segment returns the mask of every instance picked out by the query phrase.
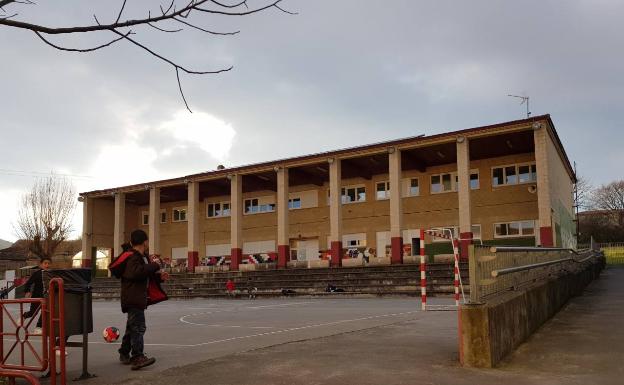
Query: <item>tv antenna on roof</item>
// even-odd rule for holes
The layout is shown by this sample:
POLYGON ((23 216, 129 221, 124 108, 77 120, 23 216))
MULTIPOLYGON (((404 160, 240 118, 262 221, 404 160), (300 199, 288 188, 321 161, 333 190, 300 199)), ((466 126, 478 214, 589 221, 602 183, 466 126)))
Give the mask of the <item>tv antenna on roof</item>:
POLYGON ((522 105, 523 104, 526 102, 526 108, 527 118, 529 118, 531 114, 530 110, 529 109, 529 96, 521 96, 508 94, 507 96, 510 97, 518 98, 522 99, 520 104, 522 105))

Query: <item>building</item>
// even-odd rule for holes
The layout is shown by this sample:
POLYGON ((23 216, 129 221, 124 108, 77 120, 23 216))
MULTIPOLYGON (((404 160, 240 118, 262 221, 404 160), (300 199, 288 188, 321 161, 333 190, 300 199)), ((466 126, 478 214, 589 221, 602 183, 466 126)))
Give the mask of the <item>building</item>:
MULTIPOLYGON (((576 246, 572 194, 575 175, 549 114, 526 119, 428 136, 422 136, 184 176, 172 179, 81 193, 83 204, 83 255, 91 256, 97 248, 109 248, 116 255, 133 229, 145 229, 149 234, 150 252, 178 262, 185 262, 192 269, 199 264, 231 261, 230 268, 235 270, 248 260, 254 263, 264 258, 275 259, 280 269, 301 261, 339 266, 358 254, 370 263, 403 263, 419 252, 420 229, 444 228, 460 238, 462 254, 466 255, 468 245, 473 242, 572 247, 576 246)), ((429 252, 436 252, 437 240, 427 239, 429 252)))

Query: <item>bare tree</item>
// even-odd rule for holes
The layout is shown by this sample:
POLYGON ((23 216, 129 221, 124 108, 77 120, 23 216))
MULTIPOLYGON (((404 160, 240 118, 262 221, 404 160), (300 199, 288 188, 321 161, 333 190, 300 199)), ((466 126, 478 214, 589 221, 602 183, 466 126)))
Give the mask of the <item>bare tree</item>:
POLYGON ((72 229, 71 222, 76 206, 76 195, 74 186, 68 179, 52 176, 37 180, 31 190, 24 194, 21 199, 17 221, 14 226, 17 236, 28 241, 30 251, 40 258, 46 257, 51 259, 59 245, 67 239, 72 229))
POLYGON ((241 31, 220 32, 199 25, 212 15, 231 16, 245 16, 271 9, 276 9, 287 14, 296 14, 285 9, 279 4, 284 0, 258 0, 262 3, 255 7, 249 7, 250 0, 185 0, 181 2, 171 0, 168 6, 161 4, 158 9, 153 12, 146 5, 141 17, 131 19, 123 16, 126 8, 127 0, 123 0, 113 22, 101 22, 94 13, 94 23, 89 25, 57 27, 34 23, 24 20, 17 20, 20 15, 15 9, 20 7, 35 6, 35 2, 31 0, 0 0, 0 26, 27 30, 31 31, 46 44, 58 50, 83 53, 91 52, 108 47, 122 40, 130 43, 169 65, 174 69, 181 97, 187 109, 191 111, 185 98, 180 79, 180 71, 190 74, 215 74, 230 71, 232 67, 210 70, 199 70, 191 69, 172 60, 155 51, 137 40, 135 36, 143 27, 150 28, 154 31, 165 33, 177 33, 186 28, 197 30, 212 35, 223 36, 236 34, 241 31), (50 35, 89 34, 103 31, 109 33, 113 36, 103 44, 88 48, 74 48, 63 46, 50 40, 50 35))
POLYGON ((594 209, 612 211, 624 210, 624 180, 619 180, 600 187, 594 190, 591 197, 591 202, 594 209))
POLYGON ((574 201, 575 199, 575 204, 579 209, 581 211, 588 210, 591 206, 591 196, 593 188, 591 184, 588 179, 582 176, 577 176, 577 182, 575 186, 575 194, 574 201))

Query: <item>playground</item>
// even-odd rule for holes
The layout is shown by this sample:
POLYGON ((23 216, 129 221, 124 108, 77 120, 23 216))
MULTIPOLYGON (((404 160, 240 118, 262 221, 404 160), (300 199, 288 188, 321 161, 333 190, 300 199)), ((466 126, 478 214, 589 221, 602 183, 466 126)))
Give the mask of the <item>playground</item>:
MULTIPOLYGON (((169 301, 150 307, 146 313, 147 329, 145 339, 146 353, 157 358, 157 364, 136 373, 118 362, 118 343, 106 343, 100 336, 100 331, 109 326, 116 326, 123 331, 125 324, 125 315, 121 313, 119 303, 112 301, 93 303, 94 332, 89 337, 89 372, 98 376, 83 382, 90 384, 108 384, 134 378, 139 378, 168 369, 239 353, 282 344, 325 337, 409 321, 421 322, 432 330, 442 320, 449 324, 448 338, 456 339, 456 332, 452 329, 457 317, 455 311, 433 312, 422 312, 419 298, 321 298, 285 298, 266 300, 189 300, 169 301)), ((68 382, 81 374, 82 352, 80 348, 68 347, 67 376, 68 382)), ((430 298, 432 304, 451 305, 455 302, 449 298, 430 298)), ((81 336, 72 336, 69 341, 81 342, 81 336)), ((5 343, 5 354, 10 344, 5 343)), ((4 337, 7 342, 11 337, 4 337)))

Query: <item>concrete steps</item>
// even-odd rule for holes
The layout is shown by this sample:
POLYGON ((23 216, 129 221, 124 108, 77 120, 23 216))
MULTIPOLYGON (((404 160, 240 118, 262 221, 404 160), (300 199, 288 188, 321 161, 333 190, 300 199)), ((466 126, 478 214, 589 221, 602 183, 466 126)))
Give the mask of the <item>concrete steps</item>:
MULTIPOLYGON (((267 270, 243 272, 216 272, 192 274, 172 274, 170 281, 162 285, 171 298, 218 297, 226 297, 225 284, 229 278, 233 280, 239 294, 244 295, 250 277, 252 286, 258 289, 257 296, 273 296, 282 295, 282 289, 293 290, 296 295, 420 295, 420 274, 419 265, 396 265, 390 266, 339 268, 267 270), (328 283, 344 290, 342 293, 324 293, 328 283)), ((430 296, 449 295, 454 292, 453 281, 454 277, 452 264, 444 263, 427 264, 427 291, 430 296)), ((93 283, 94 292, 93 297, 97 299, 119 299, 120 281, 113 278, 96 278, 93 283)), ((468 289, 468 278, 467 263, 460 266, 464 283, 464 290, 468 289)))

